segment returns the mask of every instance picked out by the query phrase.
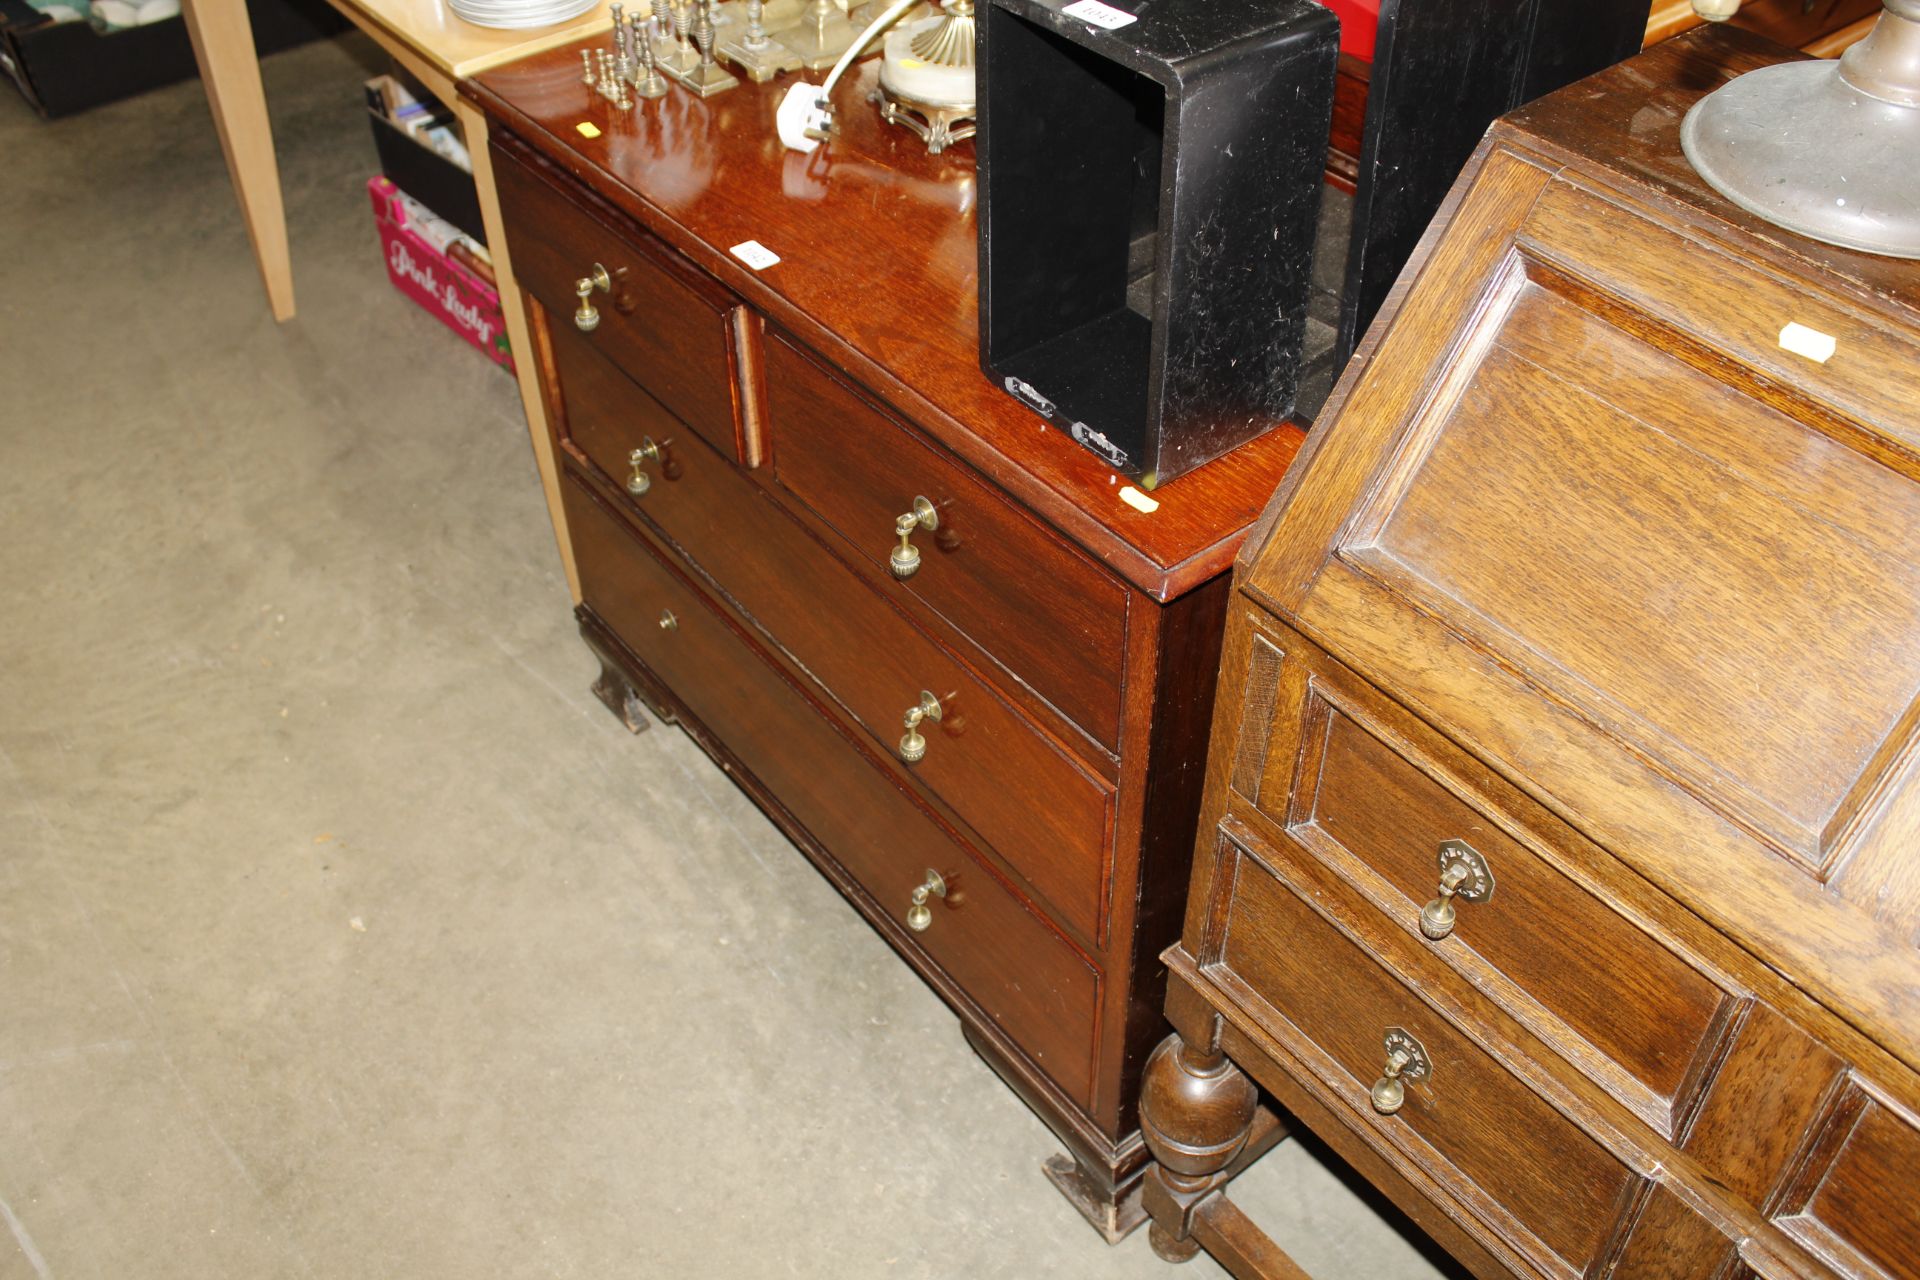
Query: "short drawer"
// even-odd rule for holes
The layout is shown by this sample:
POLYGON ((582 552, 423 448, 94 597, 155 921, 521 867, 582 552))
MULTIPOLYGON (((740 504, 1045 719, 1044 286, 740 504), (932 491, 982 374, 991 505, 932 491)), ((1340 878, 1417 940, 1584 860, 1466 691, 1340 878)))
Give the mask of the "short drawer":
POLYGON ((1223 875, 1232 882, 1219 958, 1207 966, 1212 977, 1244 1002, 1251 1017, 1302 1058, 1328 1088, 1373 1126, 1377 1140, 1454 1190, 1468 1210, 1552 1274, 1581 1275, 1603 1248, 1637 1178, 1628 1168, 1404 985, 1382 961, 1337 926, 1288 882, 1288 858, 1244 830, 1222 829, 1223 875), (1381 1114, 1370 1100, 1370 1087, 1385 1075, 1390 1032, 1410 1036, 1431 1063, 1425 1078, 1404 1082, 1404 1101, 1397 1113, 1381 1114))
POLYGON ((1298 770, 1289 754, 1284 769, 1293 779, 1290 799, 1285 786, 1263 787, 1260 806, 1302 844, 1355 883, 1451 966, 1568 1056, 1666 1138, 1676 1140, 1729 1024, 1732 997, 1683 958, 1541 858, 1536 834, 1477 808, 1463 782, 1372 713, 1370 698, 1324 671, 1312 681, 1297 725, 1283 731, 1300 742, 1298 770), (1441 882, 1468 870, 1451 901, 1453 921, 1445 922, 1441 882))
POLYGON ((642 463, 647 485, 632 503, 649 524, 679 548, 869 729, 881 750, 898 754, 906 714, 925 690, 942 701, 942 720, 920 725, 927 753, 911 770, 1085 936, 1098 937, 1106 908, 1111 787, 859 579, 727 460, 677 429, 671 415, 579 339, 555 333, 552 344, 563 393, 565 430, 573 445, 619 485, 631 478, 630 452, 647 436, 662 446, 660 459, 642 463))
POLYGON ((681 580, 570 476, 563 491, 586 603, 684 703, 691 714, 734 753, 889 916, 901 921, 929 868, 945 877, 947 896, 931 899, 932 923, 910 940, 1066 1091, 1084 1105, 1090 1100, 1093 1038, 1099 999, 1099 975, 1069 943, 1014 898, 979 862, 893 784, 828 717, 762 657, 693 589, 681 580))
POLYGON ((938 529, 912 533, 920 564, 900 584, 990 651, 1009 671, 1109 749, 1118 749, 1120 676, 1125 649, 1126 592, 1116 578, 921 441, 775 333, 766 342, 768 416, 775 442, 773 467, 778 480, 844 537, 856 555, 889 570, 898 519, 925 497, 937 513, 938 529))
POLYGON ((735 316, 746 317, 737 299, 637 227, 614 231, 498 147, 493 153, 498 190, 518 282, 549 312, 551 329, 579 335, 606 355, 713 446, 751 466, 758 461, 759 435, 743 417, 735 316), (588 300, 599 320, 589 332, 578 328, 576 282, 591 276, 597 265, 607 271, 608 289, 593 289, 588 300))

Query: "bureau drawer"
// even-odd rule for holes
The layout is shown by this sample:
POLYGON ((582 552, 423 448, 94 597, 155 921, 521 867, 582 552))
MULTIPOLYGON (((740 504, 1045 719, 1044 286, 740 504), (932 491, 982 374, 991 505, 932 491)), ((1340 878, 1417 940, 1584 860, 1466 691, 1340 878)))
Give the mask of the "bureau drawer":
POLYGON ((519 231, 510 239, 514 270, 522 288, 541 302, 549 314, 550 330, 576 335, 604 353, 716 448, 750 466, 759 461, 758 430, 743 416, 735 317, 747 315, 732 295, 682 261, 667 246, 634 227, 615 232, 498 148, 492 152, 505 225, 519 231), (596 263, 608 272, 609 288, 593 291, 589 299, 599 318, 597 326, 585 334, 576 327, 576 282, 592 273, 596 263))
POLYGON ((1245 831, 1221 830, 1222 878, 1231 883, 1218 959, 1207 965, 1210 976, 1247 1008, 1250 1015, 1297 1054, 1346 1105, 1372 1122, 1375 1139, 1452 1189, 1474 1215, 1552 1274, 1578 1276, 1598 1256, 1636 1178, 1623 1164, 1436 1012, 1287 882, 1287 859, 1245 831), (1404 1084, 1404 1103, 1396 1114, 1380 1115, 1370 1102, 1369 1087, 1384 1076, 1387 1033, 1396 1029, 1411 1036, 1432 1064, 1426 1077, 1404 1084))
POLYGON ((1715 982, 1541 857, 1539 835, 1471 798, 1465 782, 1391 727, 1391 710, 1372 711, 1373 698, 1297 647, 1288 656, 1316 666, 1300 703, 1284 709, 1272 732, 1299 750, 1270 751, 1256 806, 1362 891, 1415 937, 1626 1104, 1665 1138, 1677 1140, 1728 1028, 1733 1001, 1715 982), (1440 881, 1456 876, 1452 924, 1446 922, 1440 881))
POLYGON ((645 435, 667 443, 661 462, 644 464, 650 484, 633 503, 650 525, 682 550, 855 715, 885 752, 898 753, 905 714, 926 690, 942 701, 942 720, 919 726, 928 748, 912 772, 1088 938, 1098 937, 1106 908, 1111 788, 854 575, 736 468, 696 439, 679 439, 670 415, 578 338, 556 332, 552 339, 570 441, 600 468, 624 484, 629 452, 645 435))
POLYGON ((1098 974, 1068 943, 1034 915, 867 759, 807 698, 755 652, 694 590, 676 577, 571 476, 563 492, 587 603, 685 704, 690 714, 725 744, 873 899, 879 910, 901 920, 928 868, 945 876, 949 893, 931 901, 933 922, 910 940, 1070 1095, 1087 1106, 1099 992, 1098 974))
POLYGON ((939 529, 913 533, 920 566, 900 584, 982 645, 1014 674, 1106 747, 1118 750, 1120 674, 1125 651, 1126 591, 1116 579, 914 436, 775 333, 766 342, 768 414, 776 441, 773 468, 779 481, 847 539, 855 554, 888 571, 899 518, 924 496, 936 509, 939 529))

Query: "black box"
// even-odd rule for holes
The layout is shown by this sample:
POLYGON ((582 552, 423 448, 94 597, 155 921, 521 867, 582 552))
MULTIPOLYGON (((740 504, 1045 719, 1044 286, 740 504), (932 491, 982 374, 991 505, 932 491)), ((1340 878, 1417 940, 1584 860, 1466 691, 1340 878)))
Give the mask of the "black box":
MULTIPOLYGON (((87 22, 54 22, 21 0, 0 0, 0 64, 35 110, 45 118, 56 118, 195 76, 197 68, 184 20, 179 17, 108 33, 99 32, 87 22)), ((348 23, 323 0, 247 0, 256 48, 262 56, 344 30, 348 23)))
POLYGON ((988 376, 1146 488, 1184 473, 1272 428, 1292 413, 1300 372, 1314 238, 1337 58, 1337 19, 1310 0, 1142 0, 1125 10, 1068 4, 1068 0, 988 0, 980 30, 981 87, 978 137, 981 359, 988 376))
MULTIPOLYGON (((487 243, 473 174, 411 136, 384 114, 378 78, 366 83, 371 129, 382 173, 409 196, 480 243, 487 243)), ((432 105, 424 90, 414 96, 432 105)))

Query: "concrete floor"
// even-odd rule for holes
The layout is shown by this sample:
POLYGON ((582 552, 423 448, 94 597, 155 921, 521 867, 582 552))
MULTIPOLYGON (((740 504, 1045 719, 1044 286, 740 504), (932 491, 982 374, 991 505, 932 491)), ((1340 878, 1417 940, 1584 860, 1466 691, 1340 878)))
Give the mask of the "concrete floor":
MULTIPOLYGON (((271 325, 197 83, 47 125, 0 90, 0 761, 0 1278, 806 1276, 1215 1277, 1206 1258, 1175 1270, 1152 1257, 1142 1233, 1109 1250, 1041 1178, 1051 1136, 965 1047, 950 1014, 720 773, 676 730, 629 736, 587 693, 595 667, 577 640, 511 382, 386 285, 363 184, 375 165, 358 89, 371 47, 351 39, 272 57, 265 66, 291 220, 300 317, 271 325)), ((1425 1261, 1295 1145, 1244 1178, 1244 1200, 1325 1280, 1432 1275, 1425 1261)))

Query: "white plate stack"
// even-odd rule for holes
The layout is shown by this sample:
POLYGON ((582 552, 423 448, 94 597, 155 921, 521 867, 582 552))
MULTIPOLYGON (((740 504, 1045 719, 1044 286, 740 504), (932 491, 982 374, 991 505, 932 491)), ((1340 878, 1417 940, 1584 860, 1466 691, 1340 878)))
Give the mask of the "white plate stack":
POLYGON ((455 14, 467 22, 486 27, 504 29, 526 29, 552 25, 570 20, 593 9, 600 0, 447 0, 448 5, 455 14))

